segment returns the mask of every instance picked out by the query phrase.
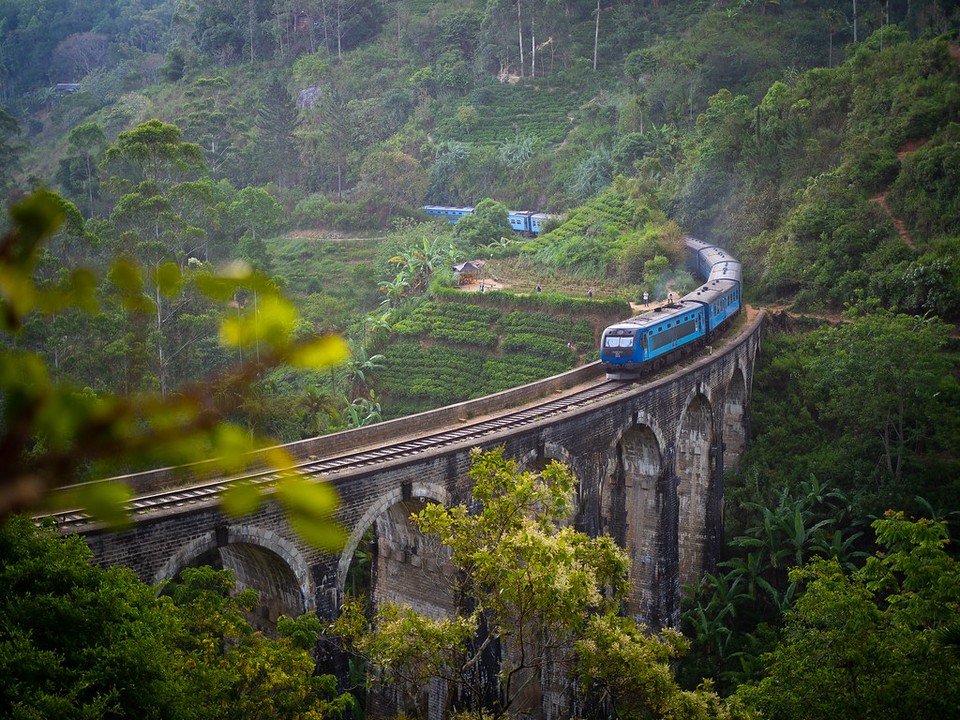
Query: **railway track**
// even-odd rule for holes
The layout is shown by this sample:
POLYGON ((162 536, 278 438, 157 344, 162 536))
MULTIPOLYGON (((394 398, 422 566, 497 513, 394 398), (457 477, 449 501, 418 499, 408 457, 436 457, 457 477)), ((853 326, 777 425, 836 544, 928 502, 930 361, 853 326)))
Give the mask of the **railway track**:
MULTIPOLYGON (((357 451, 303 462, 288 470, 262 470, 213 481, 137 497, 129 502, 127 508, 130 517, 134 519, 156 513, 174 511, 215 501, 229 485, 251 481, 265 489, 285 477, 295 474, 315 479, 330 478, 339 473, 369 468, 413 458, 426 452, 453 446, 482 442, 485 437, 505 430, 516 429, 543 419, 562 414, 610 396, 629 392, 633 385, 615 381, 603 380, 576 391, 553 399, 453 428, 429 433, 377 448, 362 448, 357 451)), ((62 532, 75 532, 94 524, 91 517, 79 510, 68 510, 44 515, 55 519, 62 532)))

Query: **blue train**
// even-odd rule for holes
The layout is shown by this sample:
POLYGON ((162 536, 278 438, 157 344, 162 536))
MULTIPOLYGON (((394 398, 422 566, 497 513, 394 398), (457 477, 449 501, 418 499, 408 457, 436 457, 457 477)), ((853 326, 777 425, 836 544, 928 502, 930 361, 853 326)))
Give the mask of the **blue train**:
MULTIPOLYGON (((537 235, 541 232, 546 221, 555 216, 548 214, 529 211, 508 211, 508 220, 512 228, 517 232, 529 235, 537 235)), ((453 207, 430 205, 422 207, 428 215, 444 218, 455 224, 460 218, 474 212, 474 207, 453 207)))
POLYGON ((709 342, 714 334, 721 330, 742 307, 742 271, 740 263, 723 249, 689 237, 685 242, 690 258, 692 269, 707 280, 700 287, 676 301, 607 327, 601 337, 600 359, 609 379, 633 379, 647 371, 659 369, 677 357, 709 342))

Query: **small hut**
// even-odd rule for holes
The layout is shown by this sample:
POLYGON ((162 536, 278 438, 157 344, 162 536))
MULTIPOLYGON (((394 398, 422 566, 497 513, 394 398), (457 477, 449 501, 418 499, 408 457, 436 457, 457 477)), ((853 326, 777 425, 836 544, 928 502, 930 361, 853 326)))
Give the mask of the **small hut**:
POLYGON ((453 265, 453 273, 458 286, 467 285, 477 282, 483 275, 483 269, 486 263, 482 260, 471 260, 453 265))

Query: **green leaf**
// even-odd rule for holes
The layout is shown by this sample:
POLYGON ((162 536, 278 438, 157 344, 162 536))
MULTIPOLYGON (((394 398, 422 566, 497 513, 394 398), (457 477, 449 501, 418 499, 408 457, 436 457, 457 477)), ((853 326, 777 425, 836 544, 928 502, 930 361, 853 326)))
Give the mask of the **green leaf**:
POLYGON ((332 517, 339 503, 337 493, 330 484, 307 479, 301 476, 291 476, 278 483, 275 492, 278 500, 284 508, 295 532, 307 542, 319 549, 335 552, 342 548, 346 535, 342 527, 332 517))
POLYGON ((121 530, 129 527, 131 523, 127 508, 127 504, 132 497, 132 492, 129 486, 123 483, 105 482, 99 482, 79 486, 70 492, 64 494, 61 503, 63 507, 79 507, 91 516, 95 521, 103 523, 112 530, 121 530))
POLYGON ((253 513, 260 507, 262 500, 261 491, 253 484, 246 481, 228 486, 221 495, 221 507, 226 514, 235 517, 253 513))
POLYGON ((65 215, 54 194, 41 190, 32 194, 10 209, 10 215, 18 229, 18 241, 15 256, 16 261, 31 266, 38 246, 43 239, 52 235, 63 222, 65 215))
POLYGON ((257 341, 263 341, 275 347, 286 347, 289 343, 289 339, 294 329, 297 316, 296 308, 286 299, 275 296, 263 297, 254 307, 248 307, 242 315, 225 319, 220 328, 220 338, 222 343, 230 347, 249 345, 257 341))
POLYGON ((346 342, 338 336, 329 335, 317 338, 306 343, 297 346, 291 350, 287 357, 288 362, 295 367, 307 369, 320 369, 336 365, 346 361, 349 356, 349 348, 346 342))
POLYGON ((153 301, 144 294, 144 283, 139 267, 129 260, 121 259, 114 263, 108 274, 108 279, 120 292, 122 305, 135 312, 151 312, 156 309, 153 301))
POLYGON ((240 427, 229 423, 219 423, 214 430, 212 439, 213 443, 212 450, 217 459, 217 463, 223 472, 228 474, 241 471, 247 464, 247 454, 254 450, 252 441, 247 431, 240 427))
POLYGON ((20 320, 34 307, 36 300, 36 290, 30 277, 16 267, 4 264, 0 266, 0 298, 4 299, 8 307, 5 315, 10 316, 10 328, 19 326, 20 320))
POLYGON ((156 269, 155 276, 155 281, 161 293, 169 297, 176 296, 181 290, 183 278, 179 266, 173 262, 168 262, 161 265, 156 269))

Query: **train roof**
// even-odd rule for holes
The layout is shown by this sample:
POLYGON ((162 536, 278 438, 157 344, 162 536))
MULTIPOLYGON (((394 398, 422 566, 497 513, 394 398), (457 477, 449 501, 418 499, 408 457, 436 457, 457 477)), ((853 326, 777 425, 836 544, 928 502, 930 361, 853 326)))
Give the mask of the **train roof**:
POLYGON ((708 279, 709 281, 725 279, 735 281, 739 283, 742 279, 742 267, 740 262, 735 260, 729 260, 716 263, 711 267, 710 275, 708 279))
POLYGON ((430 205, 422 207, 426 211, 430 211, 455 212, 473 212, 475 207, 456 207, 452 206, 430 205))
POLYGON ((684 240, 686 247, 694 251, 698 252, 703 249, 715 246, 702 241, 692 237, 684 237, 684 240))
POLYGON ((706 282, 693 291, 684 296, 683 300, 707 303, 713 302, 718 297, 728 291, 732 288, 740 284, 738 280, 727 278, 721 278, 706 282))
POLYGON ((687 237, 684 241, 687 248, 697 254, 699 270, 706 275, 706 280, 725 279, 731 279, 740 282, 742 278, 742 270, 740 262, 722 247, 709 244, 692 237, 687 237), (705 269, 709 269, 708 274, 705 269))
POLYGON ((702 306, 698 303, 681 299, 671 304, 665 305, 642 314, 620 321, 609 326, 605 331, 620 329, 635 329, 642 330, 656 325, 665 320, 669 320, 690 311, 697 310, 702 306))

